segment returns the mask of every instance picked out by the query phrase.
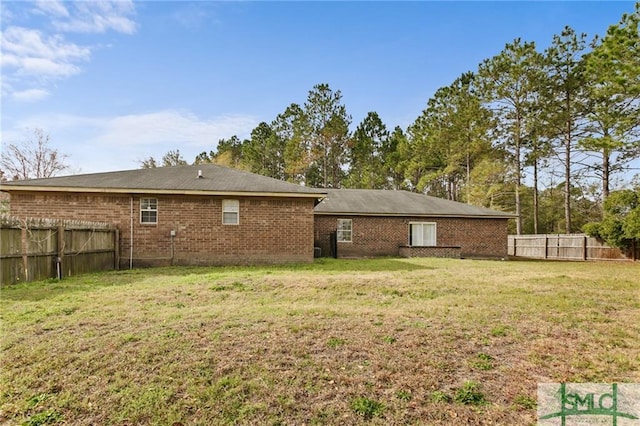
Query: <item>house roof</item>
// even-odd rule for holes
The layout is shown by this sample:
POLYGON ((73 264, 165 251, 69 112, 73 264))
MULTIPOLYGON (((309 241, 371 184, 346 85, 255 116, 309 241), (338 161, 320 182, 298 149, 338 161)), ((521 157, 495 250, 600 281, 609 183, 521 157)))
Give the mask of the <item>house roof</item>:
POLYGON ((327 191, 307 187, 239 170, 212 164, 203 164, 192 166, 182 166, 153 168, 91 174, 74 175, 30 180, 3 182, 0 190, 8 192, 19 191, 82 192, 163 194, 208 195, 233 195, 307 197, 321 198, 327 191), (197 177, 200 170, 203 177, 197 177))
POLYGON ((404 191, 381 190, 343 189, 328 189, 328 194, 315 208, 314 213, 320 215, 352 215, 381 216, 411 216, 434 217, 472 217, 495 218, 514 218, 516 215, 425 195, 404 191))

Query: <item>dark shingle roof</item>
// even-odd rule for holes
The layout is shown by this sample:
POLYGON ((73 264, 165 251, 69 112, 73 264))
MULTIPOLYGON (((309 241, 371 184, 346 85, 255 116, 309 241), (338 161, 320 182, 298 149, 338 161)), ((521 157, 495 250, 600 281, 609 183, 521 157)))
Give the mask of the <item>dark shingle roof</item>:
POLYGON ((19 181, 3 182, 1 190, 6 191, 26 190, 35 191, 70 191, 139 193, 152 192, 172 194, 197 193, 209 194, 222 193, 245 193, 257 195, 321 196, 327 192, 239 170, 212 164, 200 164, 202 165, 152 168, 92 174, 76 175, 19 181), (202 170, 202 178, 198 178, 198 170, 202 170))
POLYGON ((443 217, 475 217, 508 218, 516 217, 514 214, 496 211, 463 203, 446 200, 421 194, 404 191, 379 190, 339 189, 328 189, 328 196, 315 207, 315 214, 326 215, 358 215, 381 216, 420 216, 443 217))

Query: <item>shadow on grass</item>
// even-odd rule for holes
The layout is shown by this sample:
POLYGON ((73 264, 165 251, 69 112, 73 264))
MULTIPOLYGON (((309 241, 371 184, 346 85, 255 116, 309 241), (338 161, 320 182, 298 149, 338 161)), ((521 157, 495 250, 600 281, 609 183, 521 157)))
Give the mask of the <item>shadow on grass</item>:
POLYGON ((139 282, 170 277, 188 277, 193 281, 198 281, 198 277, 202 276, 205 280, 240 274, 270 274, 279 272, 324 273, 344 273, 410 271, 415 270, 436 269, 430 266, 411 262, 405 259, 387 258, 363 259, 342 259, 320 258, 309 264, 296 264, 245 266, 181 266, 112 271, 87 274, 66 278, 60 281, 56 279, 3 286, 0 298, 7 300, 15 300, 36 301, 78 292, 87 292, 109 287, 134 286, 139 282))

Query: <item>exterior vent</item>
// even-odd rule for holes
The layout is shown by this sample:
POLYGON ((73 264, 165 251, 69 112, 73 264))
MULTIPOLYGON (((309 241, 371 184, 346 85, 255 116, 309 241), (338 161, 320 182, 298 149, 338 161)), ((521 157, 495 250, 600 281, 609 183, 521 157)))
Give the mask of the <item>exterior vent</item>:
POLYGON ((198 171, 198 175, 196 176, 200 179, 201 178, 203 178, 202 172, 203 171, 199 169, 198 171))

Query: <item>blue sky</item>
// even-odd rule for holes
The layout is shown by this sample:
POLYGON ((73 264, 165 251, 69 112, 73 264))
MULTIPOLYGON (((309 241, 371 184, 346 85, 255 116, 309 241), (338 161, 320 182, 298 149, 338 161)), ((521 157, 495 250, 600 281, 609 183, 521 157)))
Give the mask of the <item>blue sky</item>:
POLYGON ((411 125, 438 88, 449 84, 464 71, 475 70, 482 60, 499 53, 505 44, 519 37, 544 49, 566 24, 590 37, 604 34, 609 25, 617 23, 624 12, 633 12, 634 2, 456 2, 170 2, 88 1, 66 2, 47 0, 34 2, 1 2, 2 52, 1 143, 19 143, 29 137, 31 128, 41 128, 50 135, 52 146, 69 155, 70 171, 86 173, 138 168, 138 161, 150 155, 159 158, 169 149, 178 149, 190 163, 199 152, 215 149, 218 140, 236 135, 244 139, 260 121, 270 122, 292 102, 302 104, 313 85, 327 82, 333 90, 340 90, 354 127, 371 111, 377 111, 389 129, 411 125))

